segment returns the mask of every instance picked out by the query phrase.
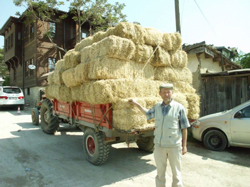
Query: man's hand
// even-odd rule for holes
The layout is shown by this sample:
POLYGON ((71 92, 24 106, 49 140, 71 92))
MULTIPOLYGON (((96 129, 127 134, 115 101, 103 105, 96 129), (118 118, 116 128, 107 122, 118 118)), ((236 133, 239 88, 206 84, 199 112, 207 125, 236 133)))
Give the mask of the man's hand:
POLYGON ((182 149, 182 154, 183 156, 186 152, 187 154, 187 147, 185 145, 182 149))
POLYGON ((137 103, 134 99, 130 99, 128 100, 129 104, 134 105, 138 104, 137 103))

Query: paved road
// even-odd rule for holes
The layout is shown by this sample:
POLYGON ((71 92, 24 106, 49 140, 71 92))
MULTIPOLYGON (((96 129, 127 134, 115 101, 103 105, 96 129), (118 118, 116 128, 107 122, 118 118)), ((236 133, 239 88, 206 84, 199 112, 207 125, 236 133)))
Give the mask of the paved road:
MULTIPOLYGON (((123 143, 112 145, 109 159, 106 164, 99 166, 93 166, 85 160, 82 149, 82 132, 75 128, 70 127, 66 124, 60 124, 60 130, 54 135, 48 135, 43 133, 39 126, 33 126, 31 122, 30 110, 22 111, 19 116, 15 110, 6 110, 0 109, 0 187, 41 187, 45 186, 50 187, 85 187, 114 186, 125 187, 129 186, 140 187, 150 187, 154 186, 154 178, 156 174, 153 155, 139 150, 135 144, 131 144, 129 148, 123 143)), ((188 152, 183 158, 183 169, 182 171, 184 184, 188 187, 219 187, 223 186, 236 187, 246 187, 250 185, 250 149, 238 148, 230 148, 223 152, 215 152, 205 149, 201 143, 190 138, 188 144, 188 152)), ((171 172, 168 166, 167 173, 168 187, 171 187, 171 172)))

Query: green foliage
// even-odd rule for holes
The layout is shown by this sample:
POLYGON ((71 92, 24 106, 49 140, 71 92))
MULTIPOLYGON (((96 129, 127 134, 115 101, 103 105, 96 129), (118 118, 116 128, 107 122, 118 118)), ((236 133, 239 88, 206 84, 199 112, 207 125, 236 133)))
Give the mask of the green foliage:
MULTIPOLYGON (((109 3, 107 3, 107 0, 66 0, 71 2, 69 8, 70 12, 74 15, 73 20, 80 26, 78 31, 81 33, 81 26, 86 22, 88 22, 90 26, 90 30, 89 31, 90 35, 100 30, 106 30, 108 27, 116 25, 118 22, 122 21, 126 21, 126 15, 123 14, 122 11, 125 6, 125 4, 121 4, 117 2, 113 5, 109 3)), ((78 41, 82 40, 81 39, 81 35, 79 35, 78 41)))
POLYGON ((3 84, 3 86, 9 86, 10 85, 9 80, 9 75, 5 77, 3 84))
POLYGON ((248 53, 246 54, 240 55, 239 58, 239 64, 244 68, 250 68, 250 53, 248 53))
POLYGON ((2 48, 0 48, 0 74, 2 77, 6 77, 6 76, 8 73, 7 65, 4 63, 4 49, 2 48))

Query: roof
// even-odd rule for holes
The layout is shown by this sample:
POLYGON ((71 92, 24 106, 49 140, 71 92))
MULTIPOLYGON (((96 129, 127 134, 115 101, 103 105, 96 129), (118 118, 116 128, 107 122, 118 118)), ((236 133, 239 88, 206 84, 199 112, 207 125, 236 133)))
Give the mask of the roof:
POLYGON ((242 69, 232 70, 220 72, 212 73, 205 73, 201 74, 202 77, 217 76, 222 76, 237 75, 250 74, 250 68, 245 68, 247 69, 242 69))
POLYGON ((9 28, 10 25, 14 22, 18 22, 19 20, 19 18, 12 16, 10 16, 8 20, 7 20, 3 26, 0 31, 0 35, 3 35, 4 37, 5 31, 8 27, 9 28))
POLYGON ((234 69, 241 69, 242 67, 234 62, 230 59, 231 53, 233 53, 231 50, 223 46, 217 47, 216 47, 212 45, 207 45, 204 40, 203 42, 192 44, 191 45, 187 44, 183 44, 182 49, 189 54, 205 53, 206 57, 210 57, 213 58, 213 61, 217 61, 220 62, 221 60, 221 56, 223 56, 223 60, 224 64, 230 66, 234 69))

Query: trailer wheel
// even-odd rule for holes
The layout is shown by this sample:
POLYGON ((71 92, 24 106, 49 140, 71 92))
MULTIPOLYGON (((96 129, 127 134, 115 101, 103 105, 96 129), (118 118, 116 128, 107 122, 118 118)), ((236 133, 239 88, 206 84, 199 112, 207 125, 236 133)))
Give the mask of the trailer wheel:
POLYGON ((50 134, 54 134, 59 127, 59 122, 57 117, 53 115, 52 102, 51 104, 50 100, 47 99, 43 101, 42 104, 40 111, 41 119, 41 123, 42 129, 45 133, 50 134))
POLYGON ((83 139, 83 150, 87 160, 94 165, 99 165, 103 164, 107 161, 109 154, 109 145, 105 143, 104 136, 102 132, 95 132, 94 129, 89 128, 84 132, 83 139))
POLYGON ((33 108, 32 111, 32 121, 33 125, 34 125, 38 126, 39 124, 39 112, 37 108, 33 108))
POLYGON ((136 141, 137 145, 139 148, 140 149, 147 152, 153 152, 154 146, 154 142, 153 144, 154 137, 152 136, 148 137, 146 137, 139 139, 136 141))

